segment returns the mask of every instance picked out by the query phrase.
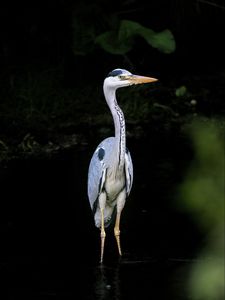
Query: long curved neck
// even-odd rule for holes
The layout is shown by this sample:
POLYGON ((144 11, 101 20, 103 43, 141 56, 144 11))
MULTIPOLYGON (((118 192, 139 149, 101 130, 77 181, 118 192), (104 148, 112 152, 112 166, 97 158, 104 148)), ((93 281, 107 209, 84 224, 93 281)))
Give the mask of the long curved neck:
POLYGON ((125 120, 123 112, 119 106, 116 99, 116 93, 114 89, 108 89, 104 87, 104 92, 106 100, 112 114, 114 122, 115 132, 116 145, 117 149, 119 166, 124 166, 125 157, 126 141, 126 135, 125 120))

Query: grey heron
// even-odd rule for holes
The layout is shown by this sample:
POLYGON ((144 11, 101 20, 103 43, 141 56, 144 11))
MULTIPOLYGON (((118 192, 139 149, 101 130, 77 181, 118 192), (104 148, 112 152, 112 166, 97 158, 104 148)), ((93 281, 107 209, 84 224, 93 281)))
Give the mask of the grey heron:
POLYGON ((154 78, 135 75, 124 69, 115 69, 108 74, 104 81, 103 88, 105 98, 111 112, 113 118, 115 130, 115 136, 104 139, 97 147, 91 159, 88 172, 88 196, 91 208, 94 214, 95 226, 100 228, 101 244, 101 257, 100 262, 103 263, 104 246, 106 234, 104 229, 111 223, 113 213, 116 212, 116 217, 114 229, 114 233, 117 243, 118 250, 120 256, 122 255, 120 243, 120 221, 121 213, 124 207, 126 199, 130 193, 133 181, 133 166, 130 154, 126 147, 126 140, 125 121, 123 112, 119 106, 116 99, 116 91, 118 88, 138 84, 148 83, 156 81, 158 80, 154 78))

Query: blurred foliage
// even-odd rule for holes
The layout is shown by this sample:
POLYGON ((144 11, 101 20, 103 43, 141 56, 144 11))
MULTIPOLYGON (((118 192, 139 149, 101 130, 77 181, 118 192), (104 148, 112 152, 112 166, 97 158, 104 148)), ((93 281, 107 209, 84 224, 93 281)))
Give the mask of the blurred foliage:
POLYGON ((144 86, 131 86, 128 92, 128 89, 123 88, 118 90, 117 92, 119 101, 121 106, 123 110, 127 121, 139 122, 141 120, 143 121, 148 122, 149 118, 149 114, 152 106, 152 102, 154 101, 154 95, 150 93, 149 94, 149 89, 153 90, 153 86, 149 87, 142 85, 144 86))
POLYGON ((196 122, 193 123, 191 129, 191 136, 193 140, 195 155, 195 160, 192 165, 182 188, 182 197, 184 200, 185 207, 192 212, 200 224, 204 229, 209 230, 213 225, 224 221, 224 152, 224 139, 216 122, 212 122, 208 121, 196 122))
POLYGON ((151 29, 147 28, 136 22, 128 20, 121 20, 118 30, 110 30, 103 33, 96 37, 95 41, 107 52, 114 54, 124 55, 131 50, 134 44, 136 36, 139 36, 145 39, 146 42, 151 46, 157 49, 162 52, 167 54, 171 53, 175 51, 175 41, 172 33, 168 29, 158 33, 155 32, 151 29))
POLYGON ((117 13, 113 13, 106 15, 100 4, 94 3, 88 7, 80 2, 74 13, 72 24, 73 32, 73 51, 75 55, 86 55, 96 50, 97 46, 101 47, 105 51, 111 54, 124 55, 130 51, 131 51, 135 44, 135 39, 139 37, 143 38, 150 46, 157 49, 163 53, 171 53, 175 51, 176 45, 174 37, 170 30, 167 29, 160 32, 156 32, 134 21, 122 19, 119 17, 117 13))
MULTIPOLYGON (((60 66, 57 68, 41 70, 26 70, 25 68, 21 70, 17 69, 17 73, 2 78, 2 83, 5 88, 0 90, 0 162, 5 160, 12 159, 16 156, 21 155, 22 152, 40 152, 45 145, 49 150, 61 149, 60 143, 65 149, 65 143, 64 139, 68 134, 68 143, 72 145, 79 143, 79 138, 74 139, 74 128, 86 124, 89 117, 89 112, 83 102, 93 98, 97 98, 97 90, 92 87, 87 88, 79 86, 78 88, 64 87, 62 79, 62 70, 60 66)), ((77 135, 81 132, 77 130, 77 135)))
POLYGON ((179 204, 185 210, 191 214, 194 220, 201 230, 205 233, 206 239, 206 246, 202 251, 197 261, 192 268, 189 282, 192 295, 191 299, 202 300, 224 300, 224 206, 225 181, 224 172, 225 171, 224 158, 225 154, 224 149, 224 122, 206 119, 198 119, 189 126, 189 131, 193 144, 195 156, 184 182, 181 187, 180 192, 181 200, 179 204))
MULTIPOLYGON (((0 94, 1 98, 0 109, 1 122, 4 122, 4 118, 9 119, 14 118, 14 122, 19 121, 28 122, 30 126, 35 125, 40 127, 47 124, 53 124, 55 119, 65 119, 70 117, 71 113, 76 110, 81 110, 86 111, 81 100, 80 102, 81 97, 88 97, 82 87, 79 87, 79 91, 75 88, 64 87, 62 84, 62 77, 63 71, 60 66, 56 68, 41 70, 22 70, 8 78, 6 77, 4 82, 5 90, 2 90, 0 94)), ((8 124, 10 126, 9 121, 8 124)))
POLYGON ((182 97, 187 95, 188 92, 187 87, 182 85, 183 86, 178 87, 175 91, 175 95, 178 97, 182 97))

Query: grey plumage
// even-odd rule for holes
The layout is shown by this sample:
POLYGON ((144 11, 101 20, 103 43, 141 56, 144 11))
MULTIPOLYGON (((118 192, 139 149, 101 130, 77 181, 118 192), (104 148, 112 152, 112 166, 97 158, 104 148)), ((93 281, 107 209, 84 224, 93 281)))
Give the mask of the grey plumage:
MULTIPOLYGON (((111 162, 115 160, 111 158, 115 155, 114 151, 116 142, 115 137, 109 137, 102 141, 98 146, 93 155, 89 166, 88 177, 88 194, 90 205, 94 213, 95 217, 95 225, 100 228, 100 215, 98 201, 98 197, 104 188, 105 190, 106 174, 114 167, 111 162), (104 148, 105 155, 102 160, 99 157, 99 151, 104 148)), ((105 206, 106 211, 104 216, 105 226, 106 228, 111 222, 111 216, 115 208, 116 202, 116 198, 122 189, 126 188, 126 195, 129 196, 131 189, 133 181, 133 166, 129 150, 126 150, 125 158, 125 162, 123 174, 125 178, 124 182, 114 195, 114 197, 109 197, 108 191, 106 190, 107 197, 106 208, 105 206)))
POLYGON ((91 208, 93 212, 96 226, 101 229, 101 263, 103 259, 105 236, 105 228, 111 223, 113 214, 116 210, 116 220, 114 230, 119 252, 121 256, 120 237, 120 221, 121 213, 125 204, 126 200, 130 193, 133 181, 133 166, 130 154, 126 147, 126 136, 125 121, 123 113, 116 100, 116 92, 117 88, 138 84, 156 81, 156 78, 145 77, 131 74, 129 71, 122 69, 115 69, 108 74, 104 81, 103 89, 105 97, 113 118, 115 130, 115 136, 107 138, 100 143, 94 153, 91 159, 88 172, 88 196, 91 208))

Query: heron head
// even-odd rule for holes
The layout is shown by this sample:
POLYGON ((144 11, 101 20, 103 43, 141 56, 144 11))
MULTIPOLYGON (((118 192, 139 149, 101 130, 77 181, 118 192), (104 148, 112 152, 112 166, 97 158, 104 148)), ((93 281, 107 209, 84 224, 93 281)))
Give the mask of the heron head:
POLYGON ((105 77, 104 86, 105 86, 116 89, 122 87, 138 84, 149 83, 157 81, 158 79, 150 77, 135 75, 124 69, 114 69, 114 70, 110 72, 106 78, 105 77))

